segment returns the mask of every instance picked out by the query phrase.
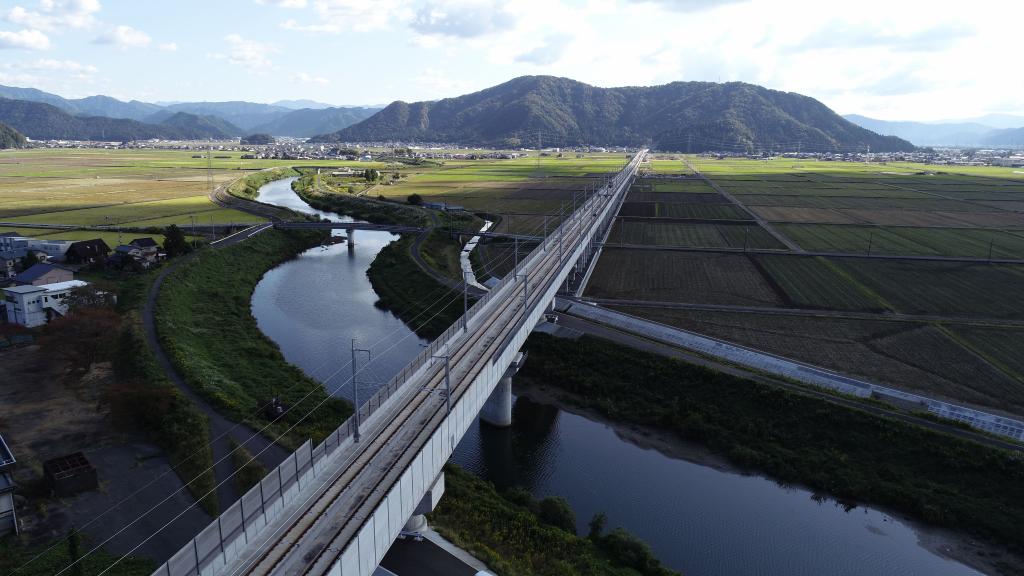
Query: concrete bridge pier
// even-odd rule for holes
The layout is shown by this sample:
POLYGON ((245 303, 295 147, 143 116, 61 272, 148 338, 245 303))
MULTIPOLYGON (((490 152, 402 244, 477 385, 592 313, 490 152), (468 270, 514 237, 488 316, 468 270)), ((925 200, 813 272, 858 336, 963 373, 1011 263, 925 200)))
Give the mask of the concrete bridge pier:
POLYGON ((445 479, 443 470, 435 480, 431 487, 414 510, 412 515, 402 528, 402 532, 415 535, 424 531, 427 527, 427 520, 425 515, 433 511, 436 507, 444 493, 445 487, 445 479))
POLYGON ((351 249, 355 246, 354 240, 354 236, 355 230, 351 228, 346 229, 347 239, 347 244, 349 249, 351 249))
POLYGON ((481 409, 480 417, 484 422, 497 427, 509 427, 512 423, 512 377, 518 372, 526 358, 525 353, 519 352, 512 364, 498 382, 490 396, 481 409))

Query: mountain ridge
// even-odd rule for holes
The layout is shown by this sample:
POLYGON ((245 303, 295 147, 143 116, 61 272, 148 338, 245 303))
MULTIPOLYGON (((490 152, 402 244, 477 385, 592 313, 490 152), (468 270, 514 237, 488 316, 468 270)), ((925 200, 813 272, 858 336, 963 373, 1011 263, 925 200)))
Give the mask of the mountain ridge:
POLYGON ((33 140, 82 140, 115 141, 146 140, 155 138, 189 140, 230 137, 223 130, 228 129, 239 132, 238 128, 229 125, 221 126, 219 118, 215 123, 209 119, 189 114, 175 115, 158 124, 145 123, 136 120, 98 116, 75 116, 55 106, 40 102, 0 98, 0 122, 5 123, 33 140))
POLYGON ((494 146, 534 145, 534 136, 540 134, 541 145, 566 146, 582 144, 644 146, 685 151, 728 150, 747 151, 791 148, 809 150, 870 149, 880 151, 909 151, 915 147, 902 139, 881 136, 847 121, 813 98, 742 83, 679 82, 649 87, 598 88, 571 79, 548 76, 523 76, 477 92, 430 102, 393 102, 372 117, 336 132, 315 136, 311 141, 427 141, 494 146))

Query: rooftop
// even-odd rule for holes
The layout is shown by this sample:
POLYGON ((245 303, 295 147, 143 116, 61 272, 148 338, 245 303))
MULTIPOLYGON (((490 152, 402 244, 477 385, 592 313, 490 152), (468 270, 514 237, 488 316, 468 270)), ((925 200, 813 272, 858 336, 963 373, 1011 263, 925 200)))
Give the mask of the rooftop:
POLYGON ((56 291, 87 286, 87 282, 80 280, 73 280, 37 286, 37 288, 43 288, 49 291, 56 291))
POLYGON ((27 294, 37 292, 43 292, 47 290, 44 286, 27 285, 18 285, 1 289, 5 292, 17 294, 27 294))
POLYGON ((32 266, 15 277, 15 281, 19 282, 30 283, 49 272, 60 268, 51 264, 41 263, 37 263, 32 266))

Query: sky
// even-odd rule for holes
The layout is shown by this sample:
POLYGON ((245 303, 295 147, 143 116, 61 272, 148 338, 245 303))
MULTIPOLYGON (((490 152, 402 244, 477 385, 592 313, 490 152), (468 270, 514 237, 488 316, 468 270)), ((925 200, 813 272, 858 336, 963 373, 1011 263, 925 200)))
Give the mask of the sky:
POLYGON ((934 121, 1001 113, 1024 115, 1024 9, 1018 1, 956 2, 901 0, 874 1, 730 0, 293 0, 0 0, 0 84, 37 88, 72 98, 104 93, 124 100, 165 101, 310 99, 337 105, 380 105, 396 100, 431 100, 476 91, 522 75, 558 75, 603 87, 662 84, 673 81, 741 81, 815 97, 840 113, 857 113, 881 119, 934 121))

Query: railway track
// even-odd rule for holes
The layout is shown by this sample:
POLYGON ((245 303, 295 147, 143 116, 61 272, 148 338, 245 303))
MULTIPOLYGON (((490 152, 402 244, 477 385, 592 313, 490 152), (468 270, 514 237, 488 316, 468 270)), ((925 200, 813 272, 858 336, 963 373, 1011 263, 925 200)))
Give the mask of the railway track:
MULTIPOLYGON (((410 389, 395 400, 399 410, 389 420, 377 419, 374 428, 366 431, 359 449, 340 462, 339 471, 323 482, 298 510, 285 517, 274 530, 267 530, 256 548, 259 552, 237 566, 233 574, 325 574, 337 560, 345 546, 400 478, 409 463, 429 440, 447 416, 445 400, 434 392, 444 389, 443 367, 436 363, 429 369, 424 385, 410 389), (379 470, 373 470, 378 459, 390 463, 379 470)), ((449 358, 452 404, 457 404, 489 362, 480 360, 499 354, 533 307, 557 278, 562 264, 557 248, 549 246, 539 261, 526 271, 528 287, 518 281, 506 287, 507 293, 491 301, 491 310, 481 310, 469 323, 484 322, 461 334, 450 348, 449 358)), ((590 215, 602 210, 611 197, 604 197, 599 205, 574 219, 564 234, 565 253, 572 253, 584 240, 585 225, 590 215)))

